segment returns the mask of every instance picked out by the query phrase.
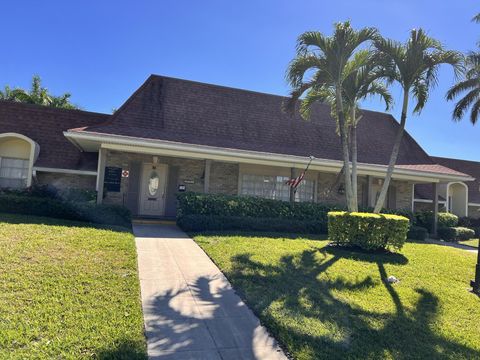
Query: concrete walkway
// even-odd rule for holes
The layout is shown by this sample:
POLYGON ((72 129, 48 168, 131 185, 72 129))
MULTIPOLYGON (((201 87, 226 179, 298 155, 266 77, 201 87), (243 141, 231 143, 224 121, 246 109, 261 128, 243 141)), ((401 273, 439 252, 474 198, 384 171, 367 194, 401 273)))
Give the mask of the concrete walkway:
POLYGON ((451 247, 467 251, 473 253, 477 253, 477 249, 473 247, 457 243, 451 242, 442 241, 434 239, 428 238, 430 239, 426 239, 426 243, 428 243, 442 246, 451 247))
POLYGON ((196 243, 174 225, 134 225, 137 249, 142 303, 147 340, 149 359, 201 360, 268 359, 268 360, 287 359, 277 343, 260 324, 258 319, 236 294, 227 280, 217 267, 196 243))

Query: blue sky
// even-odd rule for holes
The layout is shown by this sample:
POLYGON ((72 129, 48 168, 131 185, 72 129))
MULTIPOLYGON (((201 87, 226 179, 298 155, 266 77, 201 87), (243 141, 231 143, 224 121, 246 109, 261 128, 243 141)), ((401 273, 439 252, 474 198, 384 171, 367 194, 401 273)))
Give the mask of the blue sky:
MULTIPOLYGON (((106 1, 15 1, 3 2, 0 14, 2 29, 2 55, 0 59, 0 85, 28 87, 32 74, 39 74, 50 91, 55 94, 71 91, 73 101, 85 110, 107 112, 119 107, 137 87, 152 73, 284 95, 288 93, 288 86, 284 79, 285 68, 294 55, 295 40, 299 34, 307 30, 318 30, 330 34, 334 22, 350 19, 354 27, 376 26, 384 36, 404 41, 407 37, 409 29, 422 27, 449 48, 464 51, 473 50, 480 37, 480 26, 469 21, 480 8, 474 6, 474 1, 404 0, 345 0, 331 1, 307 0, 179 1, 106 1)), ((480 160, 479 142, 480 124, 474 127, 465 118, 460 124, 450 121, 453 104, 444 101, 444 93, 454 82, 452 71, 445 67, 440 74, 440 84, 431 94, 430 100, 421 115, 409 118, 407 128, 417 141, 432 155, 480 160)), ((399 89, 391 89, 397 103, 392 112, 398 119, 401 101, 399 89)), ((377 101, 368 101, 363 107, 383 111, 383 107, 377 101)))

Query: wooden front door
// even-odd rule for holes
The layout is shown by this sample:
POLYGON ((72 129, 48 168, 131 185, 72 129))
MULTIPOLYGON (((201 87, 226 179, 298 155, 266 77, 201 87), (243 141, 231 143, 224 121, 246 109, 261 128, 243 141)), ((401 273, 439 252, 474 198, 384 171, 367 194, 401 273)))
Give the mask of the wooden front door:
POLYGON ((139 215, 154 216, 163 216, 165 213, 165 209, 167 169, 168 169, 167 165, 161 164, 144 164, 142 173, 140 189, 139 215))

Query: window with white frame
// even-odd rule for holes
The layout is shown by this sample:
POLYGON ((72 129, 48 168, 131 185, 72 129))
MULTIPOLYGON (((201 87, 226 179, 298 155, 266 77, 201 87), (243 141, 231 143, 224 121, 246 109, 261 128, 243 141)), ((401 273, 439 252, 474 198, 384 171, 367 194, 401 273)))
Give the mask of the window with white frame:
POLYGON ((29 160, 20 159, 4 157, 0 157, 0 187, 7 188, 14 188, 25 187, 27 183, 28 172, 29 168, 29 160))
MULTIPOLYGON (((290 197, 290 188, 286 183, 290 178, 286 176, 275 176, 263 175, 243 174, 241 180, 240 194, 243 195, 257 196, 259 197, 278 200, 289 201, 290 197)), ((304 179, 298 187, 296 192, 295 201, 300 202, 314 202, 314 181, 304 179)))

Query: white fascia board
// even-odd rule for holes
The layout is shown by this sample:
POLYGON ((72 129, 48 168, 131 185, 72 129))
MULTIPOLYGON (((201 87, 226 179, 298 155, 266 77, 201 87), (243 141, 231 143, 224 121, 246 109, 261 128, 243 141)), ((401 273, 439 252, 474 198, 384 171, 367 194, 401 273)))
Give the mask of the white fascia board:
MULTIPOLYGON (((431 203, 434 201, 430 199, 420 199, 416 198, 415 197, 414 202, 425 203, 431 203)), ((443 204, 447 201, 441 200, 437 201, 441 204, 443 204)))
POLYGON ((468 203, 468 206, 475 206, 480 207, 480 203, 468 203))
MULTIPOLYGON (((97 141, 100 147, 107 149, 132 152, 138 152, 158 155, 160 150, 163 155, 177 156, 202 159, 209 159, 229 162, 250 163, 265 165, 300 168, 304 168, 309 161, 307 157, 269 153, 254 151, 182 143, 160 140, 141 139, 125 136, 97 134, 84 132, 80 133, 67 131, 63 134, 69 139, 80 145, 80 140, 97 141)), ((401 180, 435 183, 446 181, 473 181, 474 178, 405 169, 395 168, 393 178, 401 180)), ((331 172, 337 172, 343 167, 343 162, 338 160, 320 159, 314 158, 309 169, 331 172)), ((358 174, 384 177, 388 166, 373 164, 358 164, 358 174)))
POLYGON ((94 171, 79 170, 71 169, 51 168, 47 167, 33 167, 33 171, 44 172, 58 173, 71 174, 81 175, 96 176, 98 172, 94 171))

